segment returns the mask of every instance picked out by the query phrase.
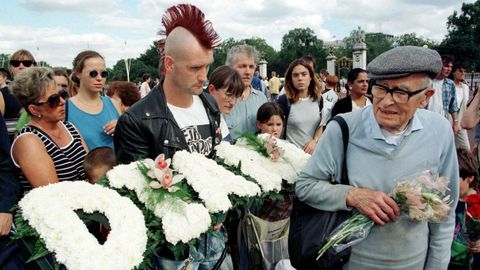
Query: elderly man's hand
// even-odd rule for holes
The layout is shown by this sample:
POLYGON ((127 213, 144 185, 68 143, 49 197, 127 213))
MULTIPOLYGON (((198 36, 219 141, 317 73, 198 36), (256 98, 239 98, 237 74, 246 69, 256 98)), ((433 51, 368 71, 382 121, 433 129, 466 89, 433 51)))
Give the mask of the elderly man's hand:
POLYGON ((385 193, 383 192, 362 188, 352 188, 348 194, 346 201, 347 205, 355 208, 362 214, 368 217, 378 224, 383 225, 387 222, 394 221, 396 217, 400 214, 400 210, 398 206, 394 200, 385 193))
POLYGON ((8 213, 0 213, 0 236, 4 236, 9 234, 12 224, 12 214, 8 213))

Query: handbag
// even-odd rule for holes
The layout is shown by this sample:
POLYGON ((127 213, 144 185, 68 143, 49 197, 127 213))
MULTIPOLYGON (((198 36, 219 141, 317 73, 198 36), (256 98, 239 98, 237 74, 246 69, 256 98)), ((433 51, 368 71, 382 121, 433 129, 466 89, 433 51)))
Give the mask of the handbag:
MULTIPOLYGON (((289 236, 288 241, 288 247, 291 263, 297 270, 308 269, 340 269, 349 259, 351 248, 348 248, 340 252, 336 252, 331 248, 317 261, 316 259, 318 251, 324 243, 327 236, 340 224, 351 216, 351 211, 342 210, 333 212, 320 210, 312 207, 296 198, 293 203, 289 236)), ((344 158, 342 166, 342 175, 340 183, 347 185, 349 184, 346 161, 346 154, 349 137, 348 126, 343 118, 338 115, 331 119, 335 121, 340 125, 342 131, 344 150, 344 158)), ((337 184, 336 178, 332 175, 331 180, 331 184, 337 184)))

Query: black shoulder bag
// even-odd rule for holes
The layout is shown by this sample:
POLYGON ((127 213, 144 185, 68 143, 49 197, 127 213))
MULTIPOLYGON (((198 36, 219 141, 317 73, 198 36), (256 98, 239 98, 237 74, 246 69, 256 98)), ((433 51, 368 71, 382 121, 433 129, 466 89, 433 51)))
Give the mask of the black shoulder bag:
MULTIPOLYGON (((351 247, 339 253, 332 251, 332 249, 327 250, 321 258, 317 261, 316 259, 318 251, 324 243, 327 236, 341 223, 351 216, 351 211, 342 210, 333 212, 325 211, 314 208, 295 198, 291 215, 291 222, 288 241, 288 247, 291 263, 297 270, 310 269, 329 269, 327 270, 340 269, 348 260, 350 255, 351 247)), ((332 119, 340 125, 342 131, 344 150, 344 159, 342 165, 342 175, 340 183, 345 185, 349 185, 346 162, 346 154, 349 137, 348 125, 342 117, 337 116, 332 119)), ((333 175, 331 179, 331 184, 338 184, 333 175)))

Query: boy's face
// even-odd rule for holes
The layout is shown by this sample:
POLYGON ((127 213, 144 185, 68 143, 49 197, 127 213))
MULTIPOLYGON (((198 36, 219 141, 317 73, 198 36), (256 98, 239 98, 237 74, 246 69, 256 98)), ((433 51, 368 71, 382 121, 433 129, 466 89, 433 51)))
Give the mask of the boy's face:
POLYGON ((472 182, 473 178, 474 177, 467 177, 465 180, 463 177, 459 177, 460 180, 459 187, 460 198, 464 198, 467 195, 470 188, 470 183, 472 182))

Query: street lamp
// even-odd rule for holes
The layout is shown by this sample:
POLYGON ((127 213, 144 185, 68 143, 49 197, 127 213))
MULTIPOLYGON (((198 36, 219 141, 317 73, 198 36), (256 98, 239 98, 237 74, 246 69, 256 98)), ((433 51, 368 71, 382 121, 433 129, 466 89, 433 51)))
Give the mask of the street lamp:
MULTIPOLYGON (((125 68, 126 69, 127 81, 130 81, 129 75, 130 65, 130 59, 126 58, 124 58, 125 68)), ((124 52, 126 51, 126 47, 127 43, 125 40, 124 45, 124 52)))

